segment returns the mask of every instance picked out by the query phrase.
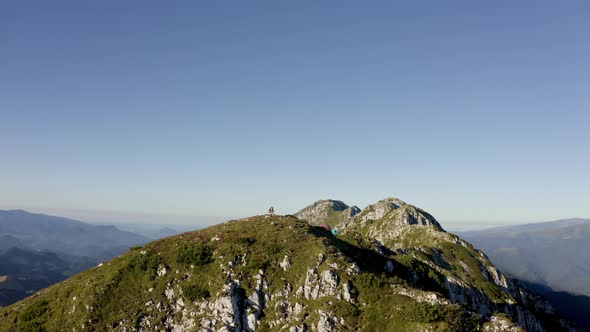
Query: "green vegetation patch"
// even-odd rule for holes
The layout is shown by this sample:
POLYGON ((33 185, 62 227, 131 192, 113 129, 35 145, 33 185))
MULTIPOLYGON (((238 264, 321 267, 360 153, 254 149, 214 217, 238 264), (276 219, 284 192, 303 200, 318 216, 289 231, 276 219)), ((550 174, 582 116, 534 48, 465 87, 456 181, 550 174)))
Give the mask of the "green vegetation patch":
POLYGON ((420 302, 413 302, 405 305, 404 309, 407 319, 416 322, 425 323, 446 322, 449 331, 472 331, 479 329, 481 322, 477 315, 466 312, 461 306, 457 305, 444 306, 431 304, 420 302))
POLYGON ((18 331, 37 332, 44 331, 43 326, 43 317, 49 309, 49 304, 47 300, 43 300, 34 303, 24 310, 18 317, 18 331))
POLYGON ((445 288, 444 278, 441 274, 426 264, 419 260, 407 255, 397 257, 397 261, 402 264, 402 266, 406 268, 408 274, 413 273, 418 278, 417 282, 420 283, 416 286, 421 286, 422 289, 438 292, 447 295, 448 291, 446 287, 445 288))
POLYGON ((270 256, 278 254, 282 252, 283 251, 283 247, 280 245, 276 243, 270 242, 272 243, 268 243, 265 247, 266 253, 270 256))
POLYGON ((19 320, 24 321, 31 321, 40 318, 48 309, 48 301, 44 300, 36 302, 35 302, 19 315, 19 320))
POLYGON ((160 256, 155 254, 151 252, 144 253, 146 254, 138 253, 133 255, 129 260, 128 265, 128 269, 138 273, 143 272, 149 271, 151 272, 155 272, 162 261, 160 256))
POLYGON ((193 284, 191 285, 186 285, 182 287, 183 294, 185 298, 192 302, 210 297, 210 293, 209 290, 199 285, 195 285, 193 284))
POLYGON ((190 264, 198 266, 208 264, 214 261, 213 254, 213 249, 207 245, 203 245, 199 243, 190 242, 182 244, 178 249, 176 253, 176 260, 178 263, 185 264, 189 265, 190 264))

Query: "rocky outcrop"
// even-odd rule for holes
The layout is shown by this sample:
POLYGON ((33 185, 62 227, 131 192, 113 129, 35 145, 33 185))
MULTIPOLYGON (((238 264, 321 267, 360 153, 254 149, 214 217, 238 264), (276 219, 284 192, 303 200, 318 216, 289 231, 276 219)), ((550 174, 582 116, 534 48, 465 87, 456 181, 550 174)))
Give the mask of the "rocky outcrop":
POLYGON ((368 206, 362 211, 362 215, 358 217, 362 220, 360 221, 372 220, 376 220, 380 219, 384 217, 391 212, 400 208, 403 206, 408 205, 403 201, 396 198, 387 198, 368 206))
POLYGON ((491 317, 490 322, 486 323, 483 330, 485 332, 522 332, 522 329, 516 325, 506 316, 495 315, 491 317))
MULTIPOLYGON (((334 262, 327 264, 325 253, 319 253, 315 266, 307 270, 305 280, 295 292, 292 285, 286 282, 280 290, 274 292, 270 291, 264 270, 260 270, 253 277, 253 290, 250 296, 246 296, 246 292, 236 271, 237 263, 245 260, 244 256, 235 257, 226 264, 219 264, 226 277, 226 282, 222 289, 213 298, 191 303, 192 310, 185 303, 181 287, 170 282, 164 292, 166 303, 150 301, 145 304, 147 312, 155 314, 143 317, 136 331, 151 331, 152 321, 157 321, 157 313, 166 313, 165 328, 170 331, 185 331, 197 328, 201 331, 224 331, 249 332, 256 331, 264 317, 270 312, 278 314, 272 319, 267 321, 268 327, 293 331, 309 331, 308 325, 300 323, 300 316, 305 308, 304 302, 328 298, 352 303, 354 299, 352 294, 353 286, 349 280, 342 281, 340 274, 351 275, 358 274, 359 270, 356 264, 344 269, 345 265, 334 262)), ((346 327, 344 319, 324 310, 317 310, 318 319, 311 327, 313 331, 339 331, 346 327)), ((285 255, 279 266, 285 270, 290 267, 289 256, 285 255)), ((161 265, 158 269, 158 276, 165 269, 161 265)), ((122 327, 130 322, 121 322, 122 327)))
POLYGON ((335 200, 320 200, 305 208, 299 211, 294 215, 301 219, 308 221, 311 225, 327 224, 340 230, 371 227, 372 222, 379 220, 383 222, 388 222, 385 224, 381 223, 382 228, 390 228, 409 225, 413 225, 429 227, 439 231, 444 231, 436 219, 426 212, 407 203, 397 198, 388 198, 372 204, 361 210, 355 206, 350 207, 341 201, 335 200))
MULTIPOLYGON (((518 287, 493 266, 485 254, 476 250, 468 243, 456 236, 446 232, 432 215, 397 198, 387 198, 367 207, 353 217, 342 220, 337 226, 341 232, 354 232, 363 234, 380 256, 389 257, 392 251, 407 255, 408 249, 420 251, 420 255, 412 254, 413 257, 421 261, 440 273, 450 302, 464 305, 483 317, 491 318, 496 311, 508 314, 516 324, 531 332, 541 332, 545 330, 532 312, 552 314, 552 310, 542 305, 538 307, 543 301, 533 300, 526 290, 518 287), (469 264, 461 259, 456 259, 453 254, 445 252, 449 245, 459 246, 469 260, 469 264), (489 282, 497 288, 491 293, 483 288, 473 287, 473 275, 480 276, 482 282, 489 282), (413 246, 427 244, 428 249, 413 246)), ((326 201, 321 201, 313 208, 299 212, 316 224, 326 222, 326 201)), ((387 260, 382 269, 391 274, 395 269, 392 260, 387 260)), ((346 205, 342 203, 339 208, 344 209, 346 205)), ((413 296, 415 300, 420 301, 419 297, 413 296)), ((493 318, 499 322, 499 318, 493 318)))
POLYGON ((325 332, 340 331, 344 329, 345 323, 343 319, 336 316, 330 312, 321 310, 317 310, 320 317, 317 326, 317 332, 325 332))
POLYGON ((342 222, 350 220, 360 212, 359 208, 355 206, 349 206, 341 201, 337 200, 326 199, 317 201, 311 205, 297 212, 295 216, 313 225, 317 225, 325 223, 334 226, 342 222))
POLYGON ((394 198, 388 198, 368 206, 360 212, 357 218, 362 227, 373 221, 384 219, 390 222, 387 226, 391 227, 398 226, 411 225, 432 227, 437 230, 443 230, 441 226, 434 217, 424 211, 406 203, 400 199, 394 198))

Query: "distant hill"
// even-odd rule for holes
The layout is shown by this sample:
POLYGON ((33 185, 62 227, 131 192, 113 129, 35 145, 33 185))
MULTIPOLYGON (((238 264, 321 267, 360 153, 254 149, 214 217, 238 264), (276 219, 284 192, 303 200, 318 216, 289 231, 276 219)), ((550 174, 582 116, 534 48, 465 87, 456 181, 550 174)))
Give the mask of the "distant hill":
POLYGON ((27 296, 40 289, 51 285, 106 260, 110 259, 126 251, 132 246, 148 242, 148 238, 129 232, 122 231, 113 226, 96 226, 65 218, 31 213, 21 210, 14 210, 4 211, 0 210, 0 306, 6 306, 27 296))
MULTIPOLYGON (((189 231, 192 231, 203 228, 209 225, 220 222, 226 219, 210 218, 201 223, 200 219, 193 223, 176 224, 167 222, 164 220, 158 222, 146 223, 135 223, 115 222, 112 224, 121 230, 141 235, 147 238, 154 240, 175 235, 189 231)), ((104 225, 100 224, 96 223, 95 225, 104 225)))
POLYGON ((31 213, 21 210, 0 210, 0 238, 9 238, 14 244, 5 247, 19 247, 35 251, 48 251, 63 254, 92 257, 101 260, 106 260, 123 252, 131 246, 148 242, 149 238, 129 232, 121 231, 117 227, 109 225, 92 225, 79 221, 60 217, 31 213))
POLYGON ((546 298, 555 309, 560 316, 572 321, 575 321, 578 327, 586 328, 586 331, 590 331, 590 296, 570 294, 569 292, 555 291, 548 287, 542 285, 524 282, 525 287, 531 291, 546 298))
POLYGON ((25 246, 23 242, 17 238, 13 236, 9 235, 1 235, 0 238, 0 250, 8 249, 14 247, 23 247, 25 246))
POLYGON ((154 238, 158 239, 175 235, 180 233, 180 232, 174 229, 167 227, 163 227, 165 228, 161 228, 154 236, 154 238))
POLYGON ((75 272, 76 268, 86 269, 96 264, 96 262, 89 262, 82 267, 79 263, 75 266, 59 257, 55 253, 47 252, 35 252, 18 248, 12 248, 0 251, 0 306, 6 306, 27 296, 33 293, 37 290, 51 285, 64 279, 75 272))
POLYGON ((559 291, 565 291, 590 296, 590 241, 590 219, 582 219, 578 218, 539 223, 495 228, 477 231, 472 231, 460 233, 464 238, 485 251, 496 265, 508 274, 533 283, 545 285, 559 291))
POLYGON ((511 276, 528 282, 527 287, 535 292, 544 295, 562 316, 577 321, 579 325, 590 329, 590 219, 584 219, 577 218, 547 222, 495 228, 483 230, 459 233, 475 246, 485 251, 500 270, 511 276))

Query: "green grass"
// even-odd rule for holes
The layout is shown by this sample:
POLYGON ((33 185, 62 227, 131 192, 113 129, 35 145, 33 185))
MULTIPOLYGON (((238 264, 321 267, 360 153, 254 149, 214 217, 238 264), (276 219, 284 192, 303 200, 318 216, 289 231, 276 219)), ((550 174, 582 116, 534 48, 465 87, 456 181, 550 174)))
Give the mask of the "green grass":
POLYGON ((197 300, 201 300, 207 298, 209 298, 211 294, 210 294, 209 290, 205 288, 200 285, 186 285, 182 287, 184 297, 190 301, 192 302, 197 300))
POLYGON ((47 300, 42 300, 33 303, 19 314, 18 316, 17 331, 26 331, 37 332, 46 331, 43 327, 44 323, 44 317, 49 308, 49 304, 47 300))
POLYGON ((183 264, 194 265, 198 266, 208 264, 213 262, 212 249, 210 246, 204 245, 197 243, 185 243, 177 250, 176 257, 176 262, 183 264))
POLYGON ((139 253, 135 253, 130 256, 128 262, 128 269, 136 273, 140 273, 144 272, 155 273, 155 272, 162 261, 160 256, 157 255, 152 252, 149 252, 145 254, 139 253))
MULTIPOLYGON (((478 322, 459 305, 434 305, 419 303, 412 299, 395 293, 392 286, 400 285, 409 289, 415 288, 445 294, 443 274, 421 261, 431 259, 432 251, 427 250, 425 255, 409 247, 416 257, 391 253, 386 258, 377 254, 373 245, 361 233, 349 232, 336 236, 319 227, 311 227, 304 222, 293 217, 271 217, 262 216, 222 224, 199 231, 186 233, 149 243, 141 248, 135 248, 123 255, 44 290, 12 306, 0 309, 0 331, 26 331, 93 330, 110 331, 122 324, 133 329, 143 317, 150 316, 153 330, 164 329, 165 320, 179 315, 151 310, 146 304, 162 302, 163 306, 175 306, 164 295, 166 290, 174 290, 177 298, 184 298, 186 310, 200 311, 198 304, 203 301, 214 301, 223 288, 231 265, 232 277, 241 281, 239 291, 245 298, 253 293, 258 274, 262 270, 268 294, 276 294, 288 285, 292 287, 289 302, 302 304, 305 308, 296 322, 311 325, 317 323, 319 309, 344 318, 348 330, 379 331, 419 331, 428 328, 432 331, 448 331, 459 325, 476 329, 478 322), (317 268, 319 273, 338 264, 339 288, 347 281, 352 285, 353 303, 329 297, 309 301, 294 292, 305 283, 306 271, 317 266, 319 253, 325 255, 325 261, 317 268), (359 275, 348 275, 343 271, 355 261, 362 269, 359 275), (382 269, 388 260, 394 261, 394 273, 385 273, 382 269), (285 272, 279 265, 286 254, 291 264, 285 272), (156 273, 161 265, 166 268, 166 273, 160 276, 156 273)), ((453 268, 444 273, 454 273, 466 279, 456 264, 460 259, 470 266, 478 263, 472 249, 445 244, 423 233, 408 231, 408 243, 414 244, 418 242, 438 248, 449 260, 453 268)), ((260 330, 277 331, 279 326, 272 327, 264 323, 280 318, 282 314, 274 308, 273 299, 266 307, 260 330)), ((471 277, 470 281, 490 297, 500 298, 503 293, 479 277, 471 277)))

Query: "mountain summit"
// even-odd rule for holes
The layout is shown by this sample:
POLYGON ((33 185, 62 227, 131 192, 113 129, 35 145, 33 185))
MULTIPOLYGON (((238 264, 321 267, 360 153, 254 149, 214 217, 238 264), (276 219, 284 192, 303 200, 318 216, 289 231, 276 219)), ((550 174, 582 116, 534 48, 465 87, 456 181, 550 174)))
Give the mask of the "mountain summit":
POLYGON ((296 213, 295 216, 308 222, 313 225, 318 225, 324 223, 333 227, 337 226, 343 222, 349 220, 362 211, 359 208, 355 206, 350 207, 341 201, 337 200, 326 199, 324 200, 320 200, 305 208, 296 213))
POLYGON ((518 282, 506 278, 491 263, 485 255, 455 235, 445 232, 434 218, 422 210, 395 199, 385 199, 361 211, 336 200, 319 201, 292 216, 263 215, 231 221, 204 229, 159 240, 130 250, 125 254, 41 291, 26 299, 0 311, 0 331, 38 330, 57 331, 303 331, 532 331, 575 331, 553 314, 550 306, 521 287, 518 282), (340 229, 335 236, 323 223, 340 229))

